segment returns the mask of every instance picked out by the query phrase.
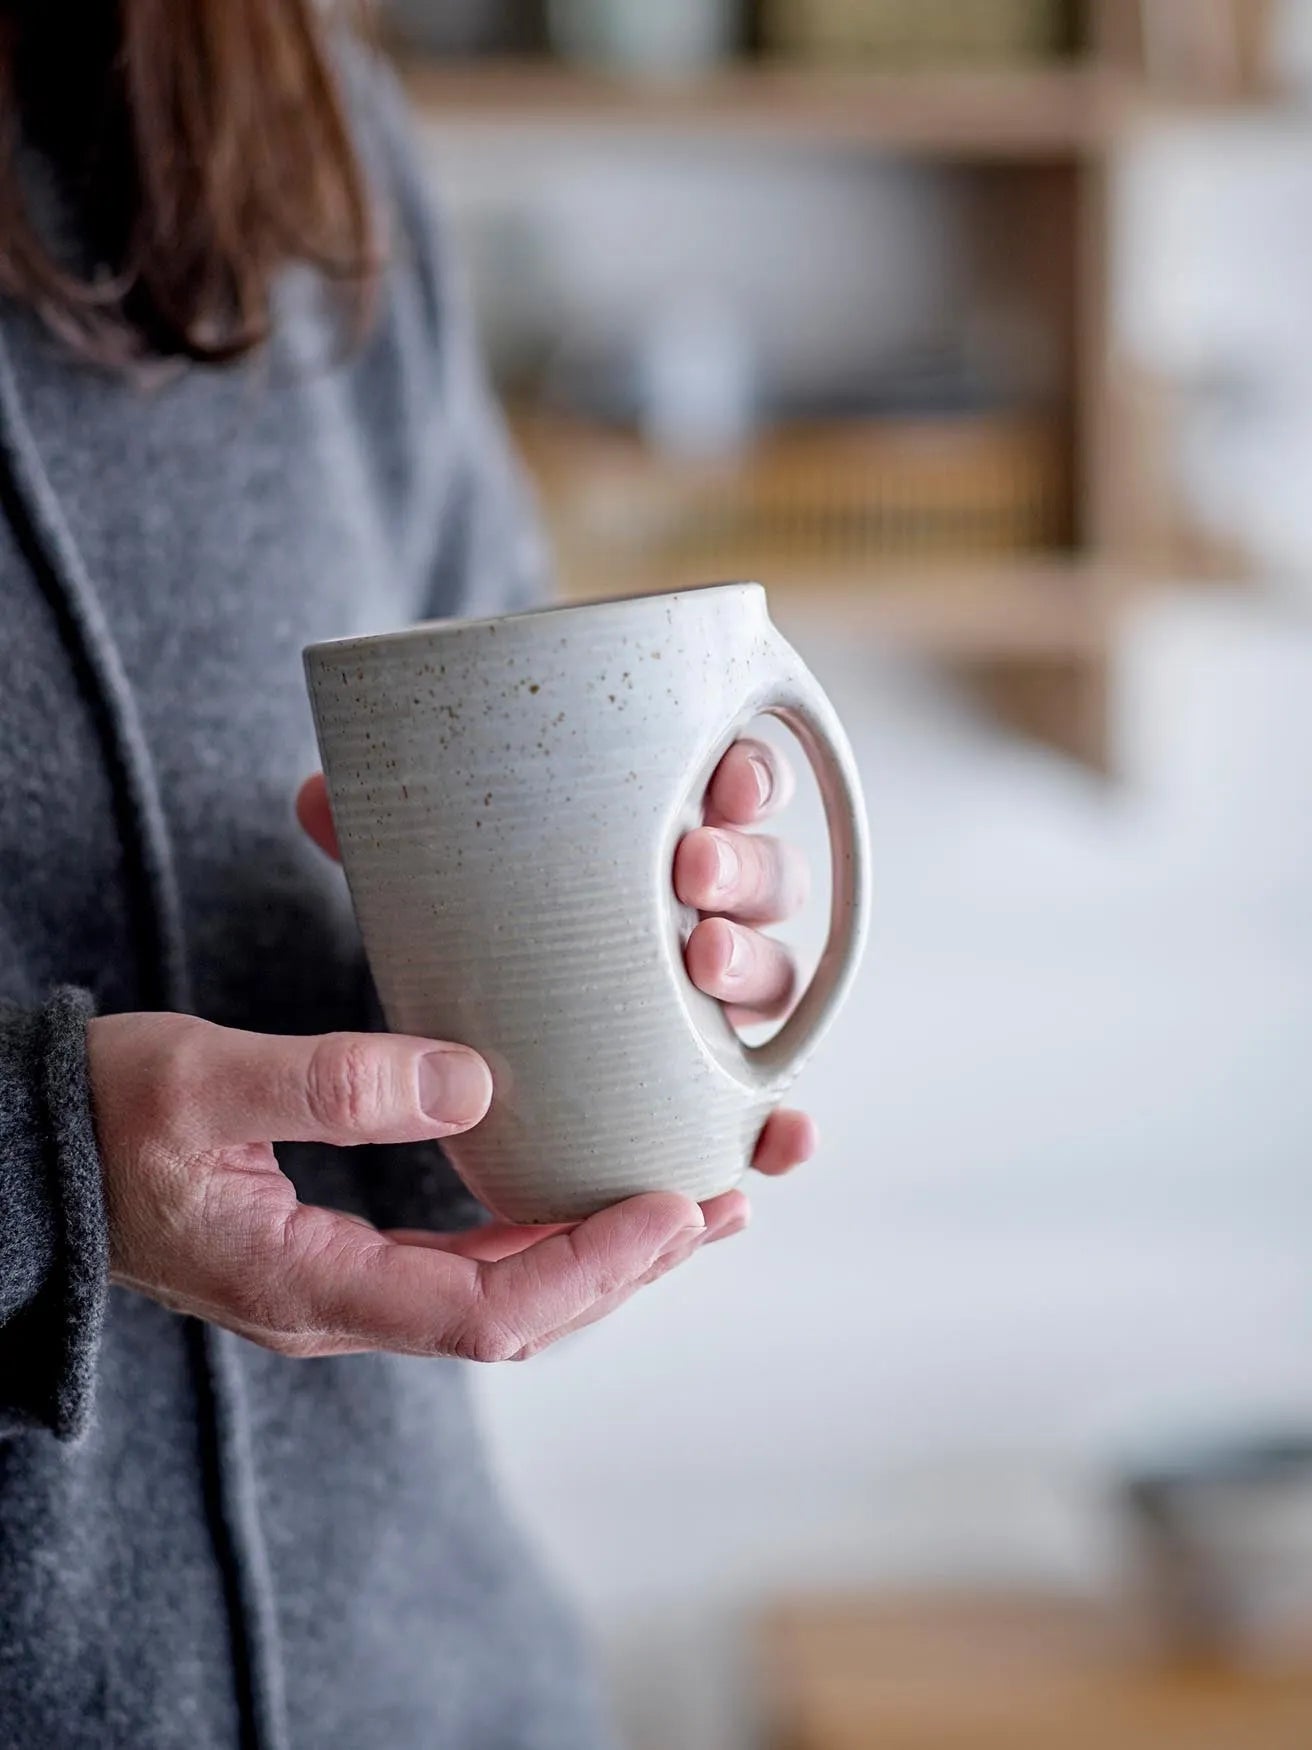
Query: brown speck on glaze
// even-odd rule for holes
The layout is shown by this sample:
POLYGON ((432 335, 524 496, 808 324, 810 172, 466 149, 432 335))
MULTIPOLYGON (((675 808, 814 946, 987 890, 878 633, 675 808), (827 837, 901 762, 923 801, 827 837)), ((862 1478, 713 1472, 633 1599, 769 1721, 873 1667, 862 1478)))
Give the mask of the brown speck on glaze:
POLYGON ((531 683, 529 686, 529 692, 534 695, 538 694, 541 689, 540 684, 536 683, 531 683))

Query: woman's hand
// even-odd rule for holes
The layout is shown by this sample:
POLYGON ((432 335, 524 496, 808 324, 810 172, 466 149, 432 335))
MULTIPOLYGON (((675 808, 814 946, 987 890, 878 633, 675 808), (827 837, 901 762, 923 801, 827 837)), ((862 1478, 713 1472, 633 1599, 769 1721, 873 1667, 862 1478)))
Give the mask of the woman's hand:
MULTIPOLYGON (((686 960, 690 978, 703 992, 723 1002, 737 1025, 784 1017, 793 1004, 798 978, 790 953, 755 926, 783 921, 800 909, 808 897, 809 871, 800 851, 786 842, 745 831, 784 807, 793 792, 793 774, 787 762, 766 743, 746 737, 729 748, 710 781, 705 802, 705 825, 686 835, 676 850, 673 878, 677 898, 703 915, 687 943, 686 960)), ((769 1118, 758 1141, 753 1164, 763 1174, 780 1175, 810 1159, 817 1145, 815 1126, 807 1114, 781 1109, 769 1118)), ((341 860, 324 777, 317 773, 303 784, 295 803, 301 826, 326 855, 341 860)), ((731 1192, 743 1226, 749 1215, 745 1197, 731 1192)))
POLYGON ((111 1279, 181 1312, 203 1317, 288 1356, 319 1356, 371 1350, 494 1361, 525 1358, 574 1328, 600 1317, 698 1248, 744 1225, 738 1193, 699 1206, 677 1195, 653 1194, 631 1199, 570 1229, 492 1227, 459 1236, 384 1234, 352 1216, 302 1204, 275 1160, 273 1140, 340 1144, 421 1142, 456 1135, 479 1121, 491 1100, 491 1078, 481 1058, 460 1046, 386 1035, 274 1037, 227 1029, 185 1015, 137 1014, 97 1018, 88 1025, 89 1068, 109 1217, 111 1279))
MULTIPOLYGON (((489 1361, 523 1358, 610 1311, 705 1244, 742 1230, 750 1213, 743 1193, 733 1190, 700 1206, 672 1193, 635 1197, 568 1229, 494 1225, 462 1235, 378 1231, 356 1217, 301 1203, 276 1162, 274 1142, 306 1141, 340 1145, 429 1141, 457 1134, 480 1122, 492 1097, 491 1075, 480 1056, 460 1045, 369 1033, 279 1038, 230 1029, 178 1014, 130 1014, 93 1019, 88 1028, 89 1071, 109 1217, 111 1279, 175 1310, 198 1315, 288 1356, 317 1356, 373 1350, 489 1361)), ((744 740, 728 752, 709 786, 706 824, 681 841, 672 878, 681 900, 704 913, 687 946, 690 976, 741 1020, 781 1015, 792 1001, 795 973, 787 954, 754 926, 787 916, 805 897, 805 870, 793 849, 743 831, 781 804, 792 781, 786 767, 766 745, 744 740)), ((762 1131, 754 1164, 766 1173, 782 1173, 811 1154, 815 1134, 803 1114, 777 1112, 762 1131)), ((323 779, 304 785, 297 810, 305 829, 332 856, 337 850, 323 779)))
MULTIPOLYGON (((635 1197, 568 1229, 494 1225, 466 1234, 382 1233, 358 1218, 302 1203, 276 1163, 274 1142, 306 1141, 342 1145, 428 1141, 456 1135, 480 1122, 493 1094, 484 1060, 464 1046, 373 1033, 281 1038, 223 1028, 185 1015, 141 1014, 95 1018, 88 1027, 89 1068, 109 1217, 112 1279, 179 1311, 205 1318, 291 1357, 378 1350, 489 1361, 523 1358, 600 1317, 710 1241, 741 1231, 750 1214, 744 1194, 734 1190, 701 1206, 671 1193, 635 1197)), ((672 876, 679 899, 703 914, 687 945, 689 976, 740 1021, 781 1016, 792 1002, 797 975, 787 952, 755 927, 788 916, 805 899, 806 868, 793 848, 744 831, 782 805, 792 784, 787 766, 763 743, 744 739, 727 752, 707 791, 706 824, 680 842, 672 876)), ((779 1112, 764 1127, 754 1161, 760 1171, 778 1174, 807 1159, 814 1147, 814 1128, 802 1113, 779 1112)), ((330 856, 338 851, 322 776, 303 786, 296 807, 304 828, 330 856)))

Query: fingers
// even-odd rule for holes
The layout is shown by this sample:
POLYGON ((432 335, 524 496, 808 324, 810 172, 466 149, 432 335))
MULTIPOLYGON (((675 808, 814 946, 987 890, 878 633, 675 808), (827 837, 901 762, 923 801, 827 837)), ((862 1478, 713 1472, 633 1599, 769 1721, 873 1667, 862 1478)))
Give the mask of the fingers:
POLYGON ((340 862, 341 855, 325 779, 323 773, 316 773, 305 781, 296 797, 295 808, 298 821, 302 828, 325 855, 340 862))
POLYGON ((654 1194, 629 1200, 569 1230, 495 1225, 460 1236, 420 1233, 378 1234, 369 1225, 328 1210, 296 1204, 271 1188, 271 1209, 278 1212, 258 1238, 242 1247, 244 1288, 217 1296, 208 1315, 285 1355, 310 1356, 377 1350, 491 1362, 528 1358, 559 1338, 617 1310, 632 1294, 689 1259, 702 1245, 740 1233, 751 1216, 747 1198, 735 1189, 699 1207, 678 1196, 654 1194))
POLYGON ((708 823, 748 826, 785 807, 793 794, 794 778, 790 763, 766 742, 748 737, 738 741, 727 751, 713 775, 707 792, 706 809, 708 823))
POLYGON ((797 984, 797 969, 792 956, 783 946, 771 938, 722 918, 709 918, 696 925, 685 948, 685 961, 691 981, 704 993, 749 1013, 756 1019, 773 1019, 783 1017, 791 1008, 797 984))
POLYGON ((735 1236, 749 1225, 751 1213, 750 1204, 745 1194, 739 1190, 732 1190, 702 1204, 701 1208, 706 1225, 704 1242, 709 1244, 735 1236))
POLYGON ((676 849, 674 874, 676 895, 685 904, 701 912, 729 916, 746 923, 774 923, 790 917, 804 906, 808 895, 808 866, 797 847, 766 836, 745 834, 726 827, 702 827, 689 832, 676 849))
POLYGON ((691 1259, 704 1246, 740 1233, 748 1225, 750 1214, 748 1200, 741 1191, 733 1190, 700 1205, 706 1226, 702 1232, 693 1234, 685 1246, 670 1248, 637 1283, 626 1287, 608 1298, 597 1301, 583 1314, 557 1332, 554 1341, 599 1322, 623 1305, 639 1289, 649 1285, 691 1259))
MULTIPOLYGON (((436 1232, 429 1230, 388 1230, 388 1237, 400 1243, 410 1244, 484 1262, 498 1262, 569 1230, 569 1226, 520 1226, 492 1223, 482 1227, 455 1233, 436 1232)), ((750 1207, 744 1193, 734 1190, 701 1204, 704 1226, 690 1235, 690 1244, 712 1243, 742 1231, 750 1217, 750 1207)))
POLYGON ((485 1115, 492 1096, 491 1074, 480 1056, 461 1046, 398 1036, 342 1033, 311 1037, 265 1035, 220 1027, 188 1016, 148 1015, 119 1018, 139 1031, 134 1059, 141 1070, 136 1098, 148 1103, 151 1126, 181 1152, 275 1141, 316 1141, 341 1145, 412 1142, 448 1136, 469 1129, 485 1115))
POLYGON ((779 1176, 810 1160, 818 1149, 818 1133, 814 1122, 807 1114, 792 1110, 782 1109, 771 1115, 761 1133, 753 1159, 753 1168, 767 1176, 779 1176))
POLYGON ((481 1262, 452 1248, 397 1242, 322 1210, 297 1204, 282 1224, 278 1240, 280 1299, 275 1309, 273 1346, 297 1354, 325 1353, 348 1348, 450 1356, 486 1362, 514 1359, 536 1352, 598 1304, 637 1286, 655 1267, 682 1254, 706 1229, 697 1205, 671 1194, 649 1194, 615 1206, 572 1229, 511 1250, 492 1262, 481 1262))

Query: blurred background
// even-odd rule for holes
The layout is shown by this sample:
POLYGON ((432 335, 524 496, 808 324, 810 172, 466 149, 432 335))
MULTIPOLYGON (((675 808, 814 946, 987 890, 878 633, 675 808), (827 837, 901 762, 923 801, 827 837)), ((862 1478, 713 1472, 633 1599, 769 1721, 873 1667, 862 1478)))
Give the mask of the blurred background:
MULTIPOLYGON (((824 1158, 791 1183, 757 1187, 755 1228, 536 1365, 482 1380, 507 1487, 600 1641, 629 1750, 900 1750, 904 1746, 1307 1750, 1312 1720, 1312 0, 392 0, 388 29, 421 123, 434 183, 461 237, 482 336, 575 597, 752 575, 841 708, 858 749, 872 810, 880 903, 859 992, 800 1090, 824 1132, 824 1158)), ((817 803, 804 795, 791 826, 824 859, 817 803)))

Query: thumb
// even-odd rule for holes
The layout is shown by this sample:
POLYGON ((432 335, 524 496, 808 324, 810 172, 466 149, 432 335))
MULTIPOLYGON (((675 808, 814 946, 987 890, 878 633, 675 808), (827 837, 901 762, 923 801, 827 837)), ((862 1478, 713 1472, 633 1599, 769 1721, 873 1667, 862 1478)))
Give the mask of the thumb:
POLYGON ((133 1020, 161 1023, 152 1093, 174 1139, 195 1149, 272 1142, 314 1141, 340 1145, 413 1142, 444 1137, 469 1129, 485 1115, 492 1097, 492 1077, 482 1058, 463 1046, 400 1036, 342 1033, 311 1037, 266 1035, 221 1027, 188 1017, 144 1016, 133 1020))

